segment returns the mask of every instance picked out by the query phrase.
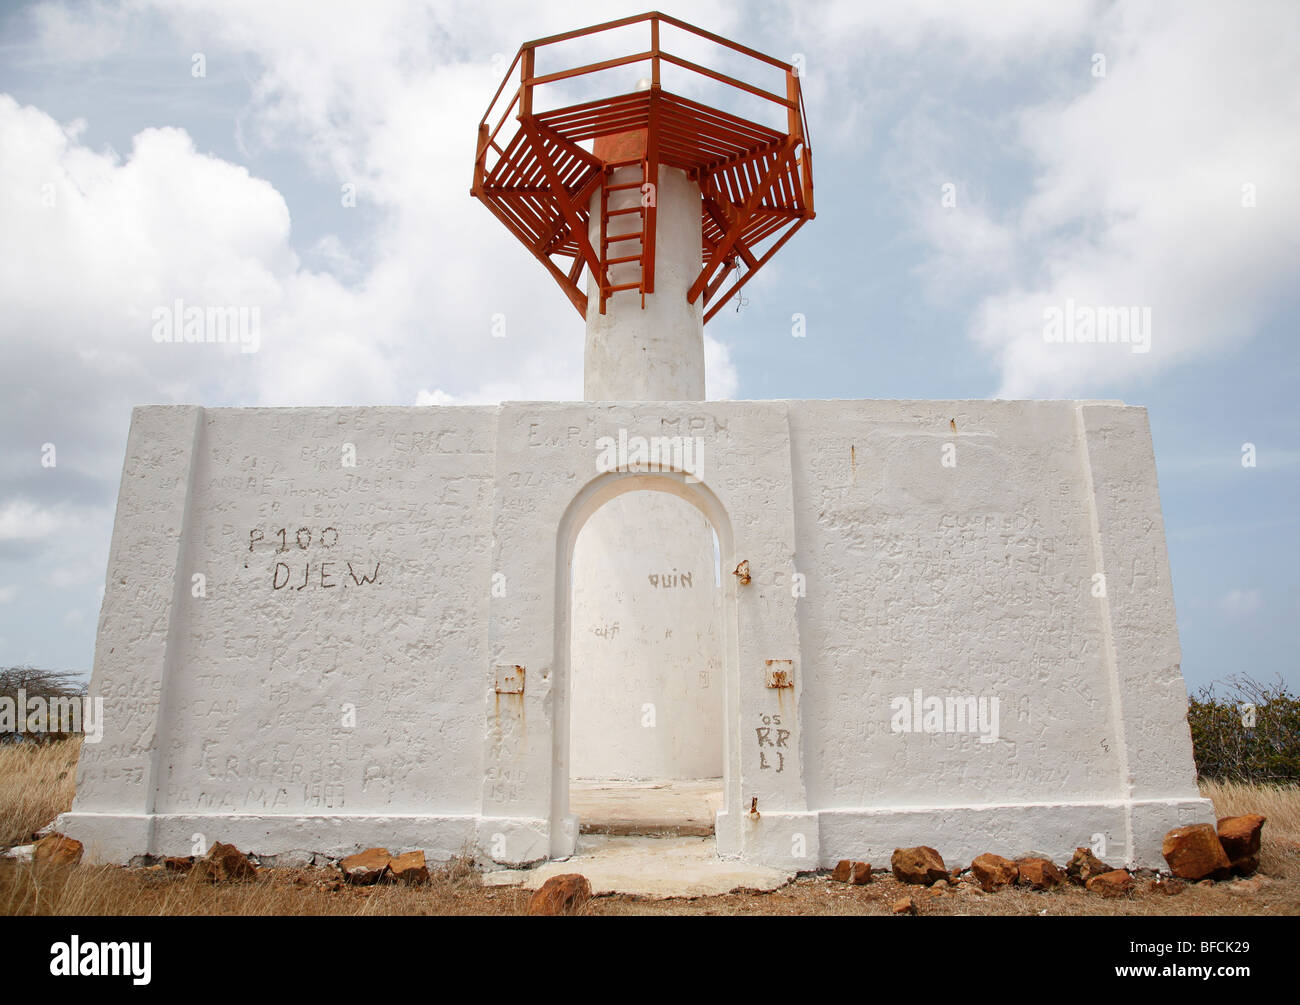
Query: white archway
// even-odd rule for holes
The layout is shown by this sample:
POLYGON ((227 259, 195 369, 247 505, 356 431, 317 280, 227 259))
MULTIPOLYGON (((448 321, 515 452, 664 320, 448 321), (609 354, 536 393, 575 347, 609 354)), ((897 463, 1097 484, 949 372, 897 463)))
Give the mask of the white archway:
MULTIPOLYGON (((561 823, 569 817, 570 745, 570 719, 573 690, 572 656, 573 596, 571 577, 574 551, 579 535, 590 518, 608 502, 627 493, 647 490, 671 494, 691 504, 705 517, 717 537, 722 571, 721 595, 722 705, 722 754, 724 806, 729 805, 738 770, 739 756, 733 726, 736 720, 738 660, 735 579, 726 573, 734 566, 734 548, 731 522, 716 495, 705 485, 677 472, 649 473, 615 472, 598 476, 574 497, 558 528, 556 562, 555 676, 553 688, 554 716, 552 795, 552 835, 562 833, 561 823)), ((556 854, 566 853, 553 838, 556 854)))

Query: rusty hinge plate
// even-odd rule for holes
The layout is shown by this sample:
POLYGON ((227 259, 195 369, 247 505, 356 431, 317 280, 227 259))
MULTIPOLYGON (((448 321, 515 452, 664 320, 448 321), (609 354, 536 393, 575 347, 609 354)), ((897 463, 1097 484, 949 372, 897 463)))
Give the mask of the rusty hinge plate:
POLYGON ((793 688, 793 659, 768 659, 766 663, 766 687, 776 689, 793 688))
POLYGON ((495 691, 499 694, 523 694, 526 672, 524 667, 519 665, 497 665, 495 669, 495 691))

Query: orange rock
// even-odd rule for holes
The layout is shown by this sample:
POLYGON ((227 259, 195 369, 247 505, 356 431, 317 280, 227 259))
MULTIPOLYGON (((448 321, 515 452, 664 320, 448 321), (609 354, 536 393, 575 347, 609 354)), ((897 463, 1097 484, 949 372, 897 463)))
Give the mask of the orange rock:
POLYGON ((845 859, 839 861, 832 872, 831 877, 832 881, 844 883, 851 882, 853 861, 845 859))
POLYGON ((1258 855, 1261 846, 1262 828, 1267 819, 1263 816, 1256 814, 1219 818, 1217 826, 1217 835, 1234 872, 1243 875, 1249 875, 1258 868, 1258 855))
POLYGON ((256 877, 256 869, 248 858, 234 846, 218 842, 213 844, 205 858, 199 859, 193 863, 190 873, 196 880, 211 882, 234 881, 252 879, 256 877))
POLYGON ((1248 876, 1254 873, 1259 867, 1259 859, 1257 855, 1231 861, 1232 872, 1241 876, 1248 876))
POLYGON ((256 875, 256 869, 248 858, 233 845, 217 842, 209 849, 207 860, 217 868, 219 879, 230 881, 253 879, 256 875))
POLYGON ((1183 881, 1176 878, 1163 878, 1152 880, 1148 885, 1148 889, 1152 892, 1159 892, 1169 896, 1173 896, 1181 894, 1185 890, 1186 885, 1183 881))
POLYGON ((1086 885, 1088 880, 1098 875, 1111 871, 1111 867, 1096 858, 1088 848, 1077 847, 1066 869, 1069 880, 1077 885, 1086 885))
POLYGON ((1172 829, 1163 837, 1162 854, 1174 875, 1183 879, 1200 880, 1208 877, 1223 878, 1230 874, 1230 862, 1220 842, 1215 828, 1208 824, 1195 824, 1172 829))
POLYGON ((853 885, 864 885, 872 881, 872 868, 870 864, 862 862, 853 862, 851 881, 853 885))
POLYGON ((1112 870, 1092 877, 1085 883, 1087 891, 1098 893, 1106 897, 1118 897, 1128 893, 1134 888, 1134 881, 1131 875, 1125 870, 1112 870))
POLYGON ((192 868, 194 864, 191 858, 185 857, 166 857, 163 863, 165 870, 169 872, 188 873, 192 868))
POLYGON ((426 862, 425 856, 422 850, 416 850, 392 858, 389 864, 390 875, 395 881, 410 885, 419 885, 427 883, 430 877, 426 862))
POLYGON ((50 865, 75 865, 79 863, 84 851, 82 843, 57 833, 51 833, 37 842, 34 847, 33 856, 34 863, 50 865))
POLYGON ((1037 857, 1029 857, 1016 860, 1019 872, 1018 882, 1037 890, 1047 890, 1062 885, 1065 881, 1065 874, 1048 859, 1037 857))
POLYGON ((383 878, 389 868, 392 858, 390 852, 383 848, 372 848, 344 858, 338 863, 346 881, 355 885, 373 885, 383 878))
POLYGON ((580 874, 562 874, 548 879, 533 895, 529 902, 526 914, 538 916, 549 916, 570 915, 578 913, 591 897, 591 886, 586 877, 580 874))
POLYGON ((1261 836, 1262 828, 1267 818, 1258 814, 1244 815, 1220 818, 1217 823, 1217 835, 1230 860, 1258 854, 1261 846, 1261 836))
POLYGON ((917 915, 917 910, 915 904, 910 897, 895 901, 891 906, 892 912, 897 915, 901 915, 905 914, 912 915, 917 915))
POLYGON ((972 862, 970 869, 976 880, 985 892, 992 892, 1015 883, 1019 875, 1019 869, 1015 862, 997 855, 986 853, 976 857, 972 862))
POLYGON ((891 867, 894 877, 904 883, 928 885, 939 879, 947 879, 949 874, 942 858, 936 850, 927 846, 917 846, 909 848, 896 849, 891 856, 891 867))

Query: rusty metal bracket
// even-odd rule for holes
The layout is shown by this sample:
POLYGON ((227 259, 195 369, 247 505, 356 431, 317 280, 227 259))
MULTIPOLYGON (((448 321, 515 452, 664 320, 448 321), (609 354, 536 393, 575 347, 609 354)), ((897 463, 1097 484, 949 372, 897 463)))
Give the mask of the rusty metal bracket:
POLYGON ((767 659, 766 664, 766 687, 773 689, 793 688, 793 659, 767 659))
POLYGON ((497 665, 495 669, 495 693, 500 694, 523 694, 524 690, 526 673, 525 668, 519 665, 497 665))

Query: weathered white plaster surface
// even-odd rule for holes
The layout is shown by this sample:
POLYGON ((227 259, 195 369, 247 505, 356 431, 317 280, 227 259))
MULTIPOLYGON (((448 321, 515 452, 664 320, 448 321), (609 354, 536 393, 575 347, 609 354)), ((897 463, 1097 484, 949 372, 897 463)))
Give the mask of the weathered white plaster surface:
POLYGON ((594 513, 577 538, 573 561, 571 772, 576 779, 696 779, 722 776, 722 590, 715 572, 714 536, 708 521, 691 503, 657 492, 637 492, 616 497, 594 513))
POLYGON ((484 874, 484 884, 490 886, 518 886, 534 891, 554 876, 578 871, 588 878, 594 896, 620 893, 657 899, 722 895, 738 889, 768 891, 777 889, 792 880, 796 872, 718 858, 711 840, 697 837, 655 838, 584 835, 576 857, 526 870, 500 870, 484 874))
POLYGON ((100 859, 190 852, 195 833, 265 855, 305 850, 339 854, 376 844, 449 856, 469 842, 498 862, 516 864, 573 853, 578 825, 568 806, 571 682, 569 566, 583 522, 621 492, 654 488, 697 506, 717 531, 721 556, 723 810, 718 819, 718 849, 776 869, 816 868, 847 857, 884 863, 897 845, 930 843, 955 863, 985 851, 1060 857, 1104 834, 1107 861, 1158 866, 1160 837, 1171 825, 1214 818, 1195 785, 1158 489, 1145 411, 1113 403, 1055 402, 766 401, 759 402, 523 403, 477 408, 136 409, 128 443, 91 688, 105 698, 105 740, 83 748, 75 808, 58 823, 100 859), (701 438, 706 451, 698 482, 678 472, 598 471, 600 436, 660 435, 666 424, 701 438), (997 740, 981 744, 978 732, 895 732, 893 702, 921 690, 923 697, 1000 699, 997 740), (745 559, 753 577, 744 586, 729 572, 745 559), (788 687, 768 687, 773 669, 786 671, 788 687))

